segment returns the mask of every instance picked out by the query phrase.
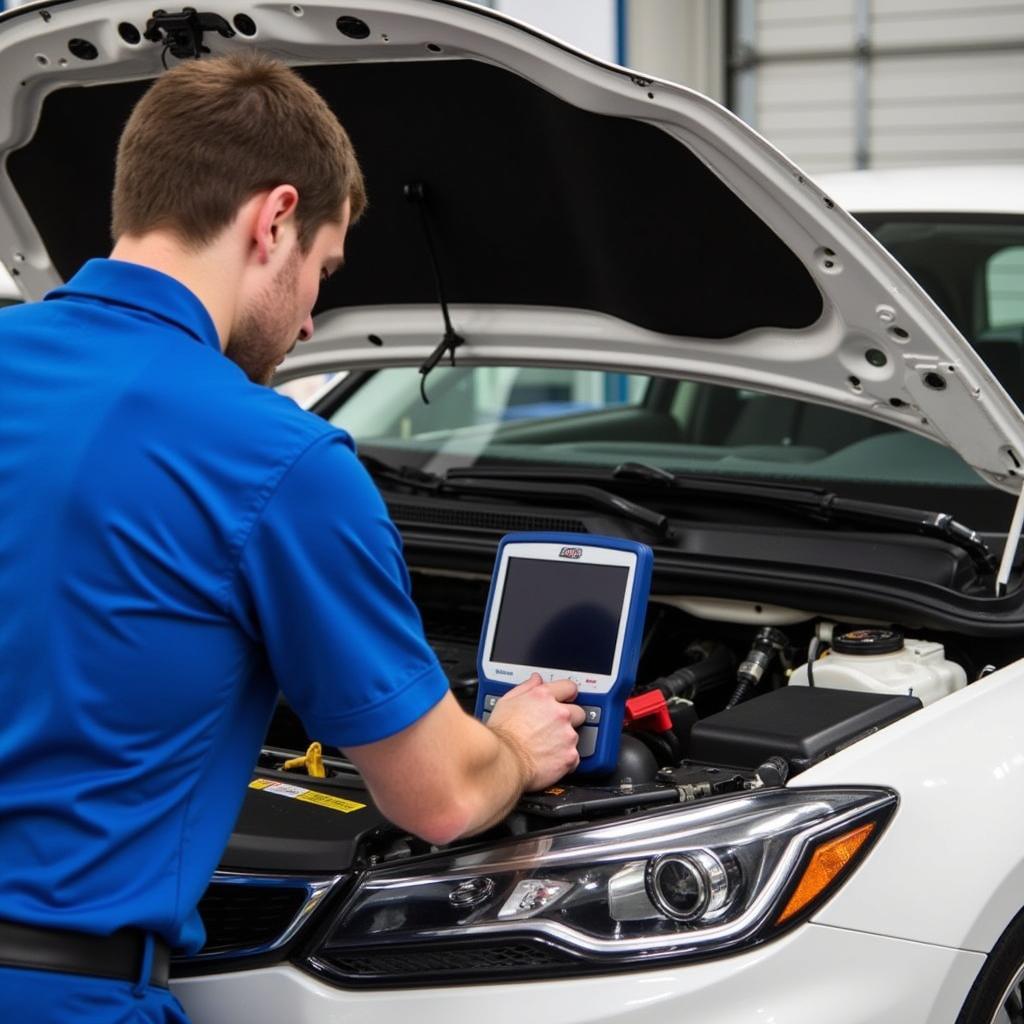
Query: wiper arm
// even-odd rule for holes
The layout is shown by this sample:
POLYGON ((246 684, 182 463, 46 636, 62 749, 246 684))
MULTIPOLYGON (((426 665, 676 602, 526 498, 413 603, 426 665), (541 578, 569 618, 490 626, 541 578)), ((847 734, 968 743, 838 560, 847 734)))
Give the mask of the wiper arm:
POLYGON ((544 481, 551 480, 588 483, 621 480, 658 484, 672 488, 719 495, 726 494, 752 498, 759 497, 770 503, 795 497, 821 497, 830 493, 823 489, 797 485, 766 483, 695 474, 676 474, 649 464, 634 462, 625 462, 608 471, 599 468, 556 466, 532 466, 525 468, 511 466, 453 467, 444 475, 446 479, 469 477, 493 480, 544 481))
POLYGON ((836 496, 823 488, 797 484, 790 484, 752 480, 730 480, 716 475, 678 474, 645 463, 625 462, 615 467, 610 474, 615 479, 629 480, 666 485, 678 489, 701 493, 736 496, 770 504, 796 502, 816 503, 836 496))
POLYGON ((852 523, 877 525, 944 540, 964 550, 983 574, 996 573, 998 560, 977 532, 958 522, 950 514, 844 498, 824 489, 772 483, 729 481, 673 474, 660 468, 641 463, 623 463, 612 471, 612 477, 664 484, 676 489, 724 494, 753 502, 777 505, 804 512, 810 517, 823 522, 845 521, 852 523))
POLYGON ((805 500, 811 498, 819 500, 830 495, 823 489, 795 485, 740 481, 733 481, 715 476, 676 474, 644 463, 626 462, 609 471, 584 467, 548 466, 534 466, 523 468, 509 466, 465 467, 452 467, 445 475, 446 480, 470 477, 483 480, 513 480, 523 482, 559 481, 564 483, 601 484, 613 480, 621 480, 663 485, 667 488, 710 494, 716 496, 728 495, 771 504, 785 503, 794 499, 805 500))
POLYGON ((489 471, 477 477, 472 469, 465 468, 458 471, 448 470, 442 490, 507 498, 514 497, 520 500, 538 498, 553 500, 574 500, 625 519, 640 523, 664 538, 670 530, 668 517, 604 489, 590 484, 569 482, 548 482, 528 476, 506 479, 492 477, 489 471))
POLYGON ((570 499, 613 514, 618 517, 640 523, 663 537, 669 534, 669 518, 612 492, 590 484, 538 479, 528 473, 503 479, 491 469, 474 470, 470 467, 452 468, 443 476, 406 466, 395 468, 373 456, 362 454, 359 458, 375 480, 387 482, 434 494, 468 494, 521 500, 539 497, 551 500, 570 499), (524 482, 529 484, 528 491, 524 489, 524 482))
POLYGON ((444 482, 442 477, 410 466, 395 467, 371 455, 360 453, 359 459, 375 481, 384 481, 409 487, 412 489, 436 493, 442 488, 444 482))
POLYGON ((874 524, 944 540, 966 551, 978 569, 987 575, 996 572, 998 565, 997 559, 977 532, 958 522, 950 514, 843 498, 825 489, 754 481, 722 481, 712 478, 698 478, 673 474, 660 468, 641 463, 623 463, 612 471, 612 477, 660 483, 679 489, 723 494, 749 501, 768 503, 806 512, 810 517, 825 522, 841 520, 853 523, 874 524))
POLYGON ((997 559, 977 532, 953 519, 949 514, 843 498, 828 490, 796 484, 724 479, 714 476, 676 474, 646 463, 626 462, 607 472, 559 467, 540 467, 526 471, 510 467, 490 467, 480 470, 464 469, 448 471, 447 477, 469 475, 496 480, 543 481, 551 479, 583 481, 620 480, 659 485, 678 492, 734 499, 747 503, 787 509, 820 522, 843 522, 887 527, 895 532, 913 533, 946 541, 966 552, 983 574, 994 574, 998 567, 997 559))
POLYGON ((824 521, 840 519, 855 523, 874 523, 882 526, 902 528, 907 531, 944 540, 966 551, 978 569, 987 574, 994 574, 998 567, 998 561, 985 542, 975 531, 957 521, 950 514, 841 498, 830 494, 831 502, 819 514, 824 521))

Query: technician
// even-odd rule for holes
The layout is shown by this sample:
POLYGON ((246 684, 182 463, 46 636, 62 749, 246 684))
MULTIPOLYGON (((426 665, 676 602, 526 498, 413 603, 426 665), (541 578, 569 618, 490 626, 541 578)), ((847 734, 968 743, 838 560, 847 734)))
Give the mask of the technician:
POLYGON ((264 386, 297 339, 309 339, 319 284, 342 265, 346 230, 366 205, 363 180, 350 141, 322 99, 282 64, 255 55, 188 62, 162 76, 136 106, 119 143, 114 194, 112 258, 91 261, 44 302, 0 311, 0 964, 0 1003, 5 1021, 185 1021, 167 986, 168 950, 196 951, 204 940, 196 906, 229 836, 280 688, 315 737, 343 748, 364 774, 377 806, 395 823, 439 845, 499 821, 525 788, 542 788, 577 765, 575 687, 532 680, 501 700, 486 727, 461 711, 422 632, 395 529, 348 436, 264 386))

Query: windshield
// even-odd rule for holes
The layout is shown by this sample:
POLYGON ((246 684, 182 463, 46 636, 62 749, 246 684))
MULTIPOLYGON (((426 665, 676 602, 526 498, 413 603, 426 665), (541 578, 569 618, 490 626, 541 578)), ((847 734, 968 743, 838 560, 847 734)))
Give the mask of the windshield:
MULTIPOLYGON (((411 465, 437 473, 455 466, 537 464, 610 469, 624 462, 642 462, 674 472, 795 481, 824 486, 840 494, 951 511, 982 529, 1004 530, 1009 500, 984 483, 949 448, 844 410, 747 390, 682 380, 588 370, 507 366, 469 367, 438 365, 429 375, 424 405, 416 366, 353 375, 321 412, 354 436, 360 447, 392 465, 411 465)), ((1024 403, 1024 218, 934 218, 874 214, 860 218, 917 278, 976 349, 1018 404, 1024 403)))
POLYGON ((556 368, 439 366, 428 377, 429 405, 421 401, 419 373, 415 367, 384 369, 367 376, 330 416, 332 422, 352 433, 362 449, 370 445, 386 462, 412 464, 435 472, 480 462, 536 462, 613 467, 625 461, 640 461, 672 471, 825 480, 866 480, 972 486, 981 482, 955 454, 940 445, 845 411, 748 390, 661 378, 556 368))

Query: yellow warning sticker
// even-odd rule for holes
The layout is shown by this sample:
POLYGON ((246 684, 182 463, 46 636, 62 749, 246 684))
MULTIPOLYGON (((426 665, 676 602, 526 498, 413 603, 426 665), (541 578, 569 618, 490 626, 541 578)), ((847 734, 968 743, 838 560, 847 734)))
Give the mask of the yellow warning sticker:
POLYGON ((297 797, 297 799, 346 813, 363 809, 366 805, 317 791, 307 791, 297 797))
POLYGON ((249 788, 261 790, 285 797, 299 800, 329 809, 345 813, 349 813, 366 808, 364 804, 286 783, 257 778, 249 782, 249 788))

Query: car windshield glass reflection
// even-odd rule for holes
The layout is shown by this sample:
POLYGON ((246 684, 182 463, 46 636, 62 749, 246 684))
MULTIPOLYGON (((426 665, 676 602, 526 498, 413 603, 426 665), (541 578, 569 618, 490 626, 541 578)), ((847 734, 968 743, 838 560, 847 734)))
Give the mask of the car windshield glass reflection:
POLYGON ((875 480, 969 486, 982 483, 956 455, 938 444, 848 411, 749 390, 678 380, 556 368, 439 366, 432 377, 430 405, 421 402, 417 368, 393 368, 374 372, 332 413, 331 420, 392 465, 411 464, 432 472, 490 461, 536 462, 613 467, 633 460, 673 471, 840 481, 875 480))

